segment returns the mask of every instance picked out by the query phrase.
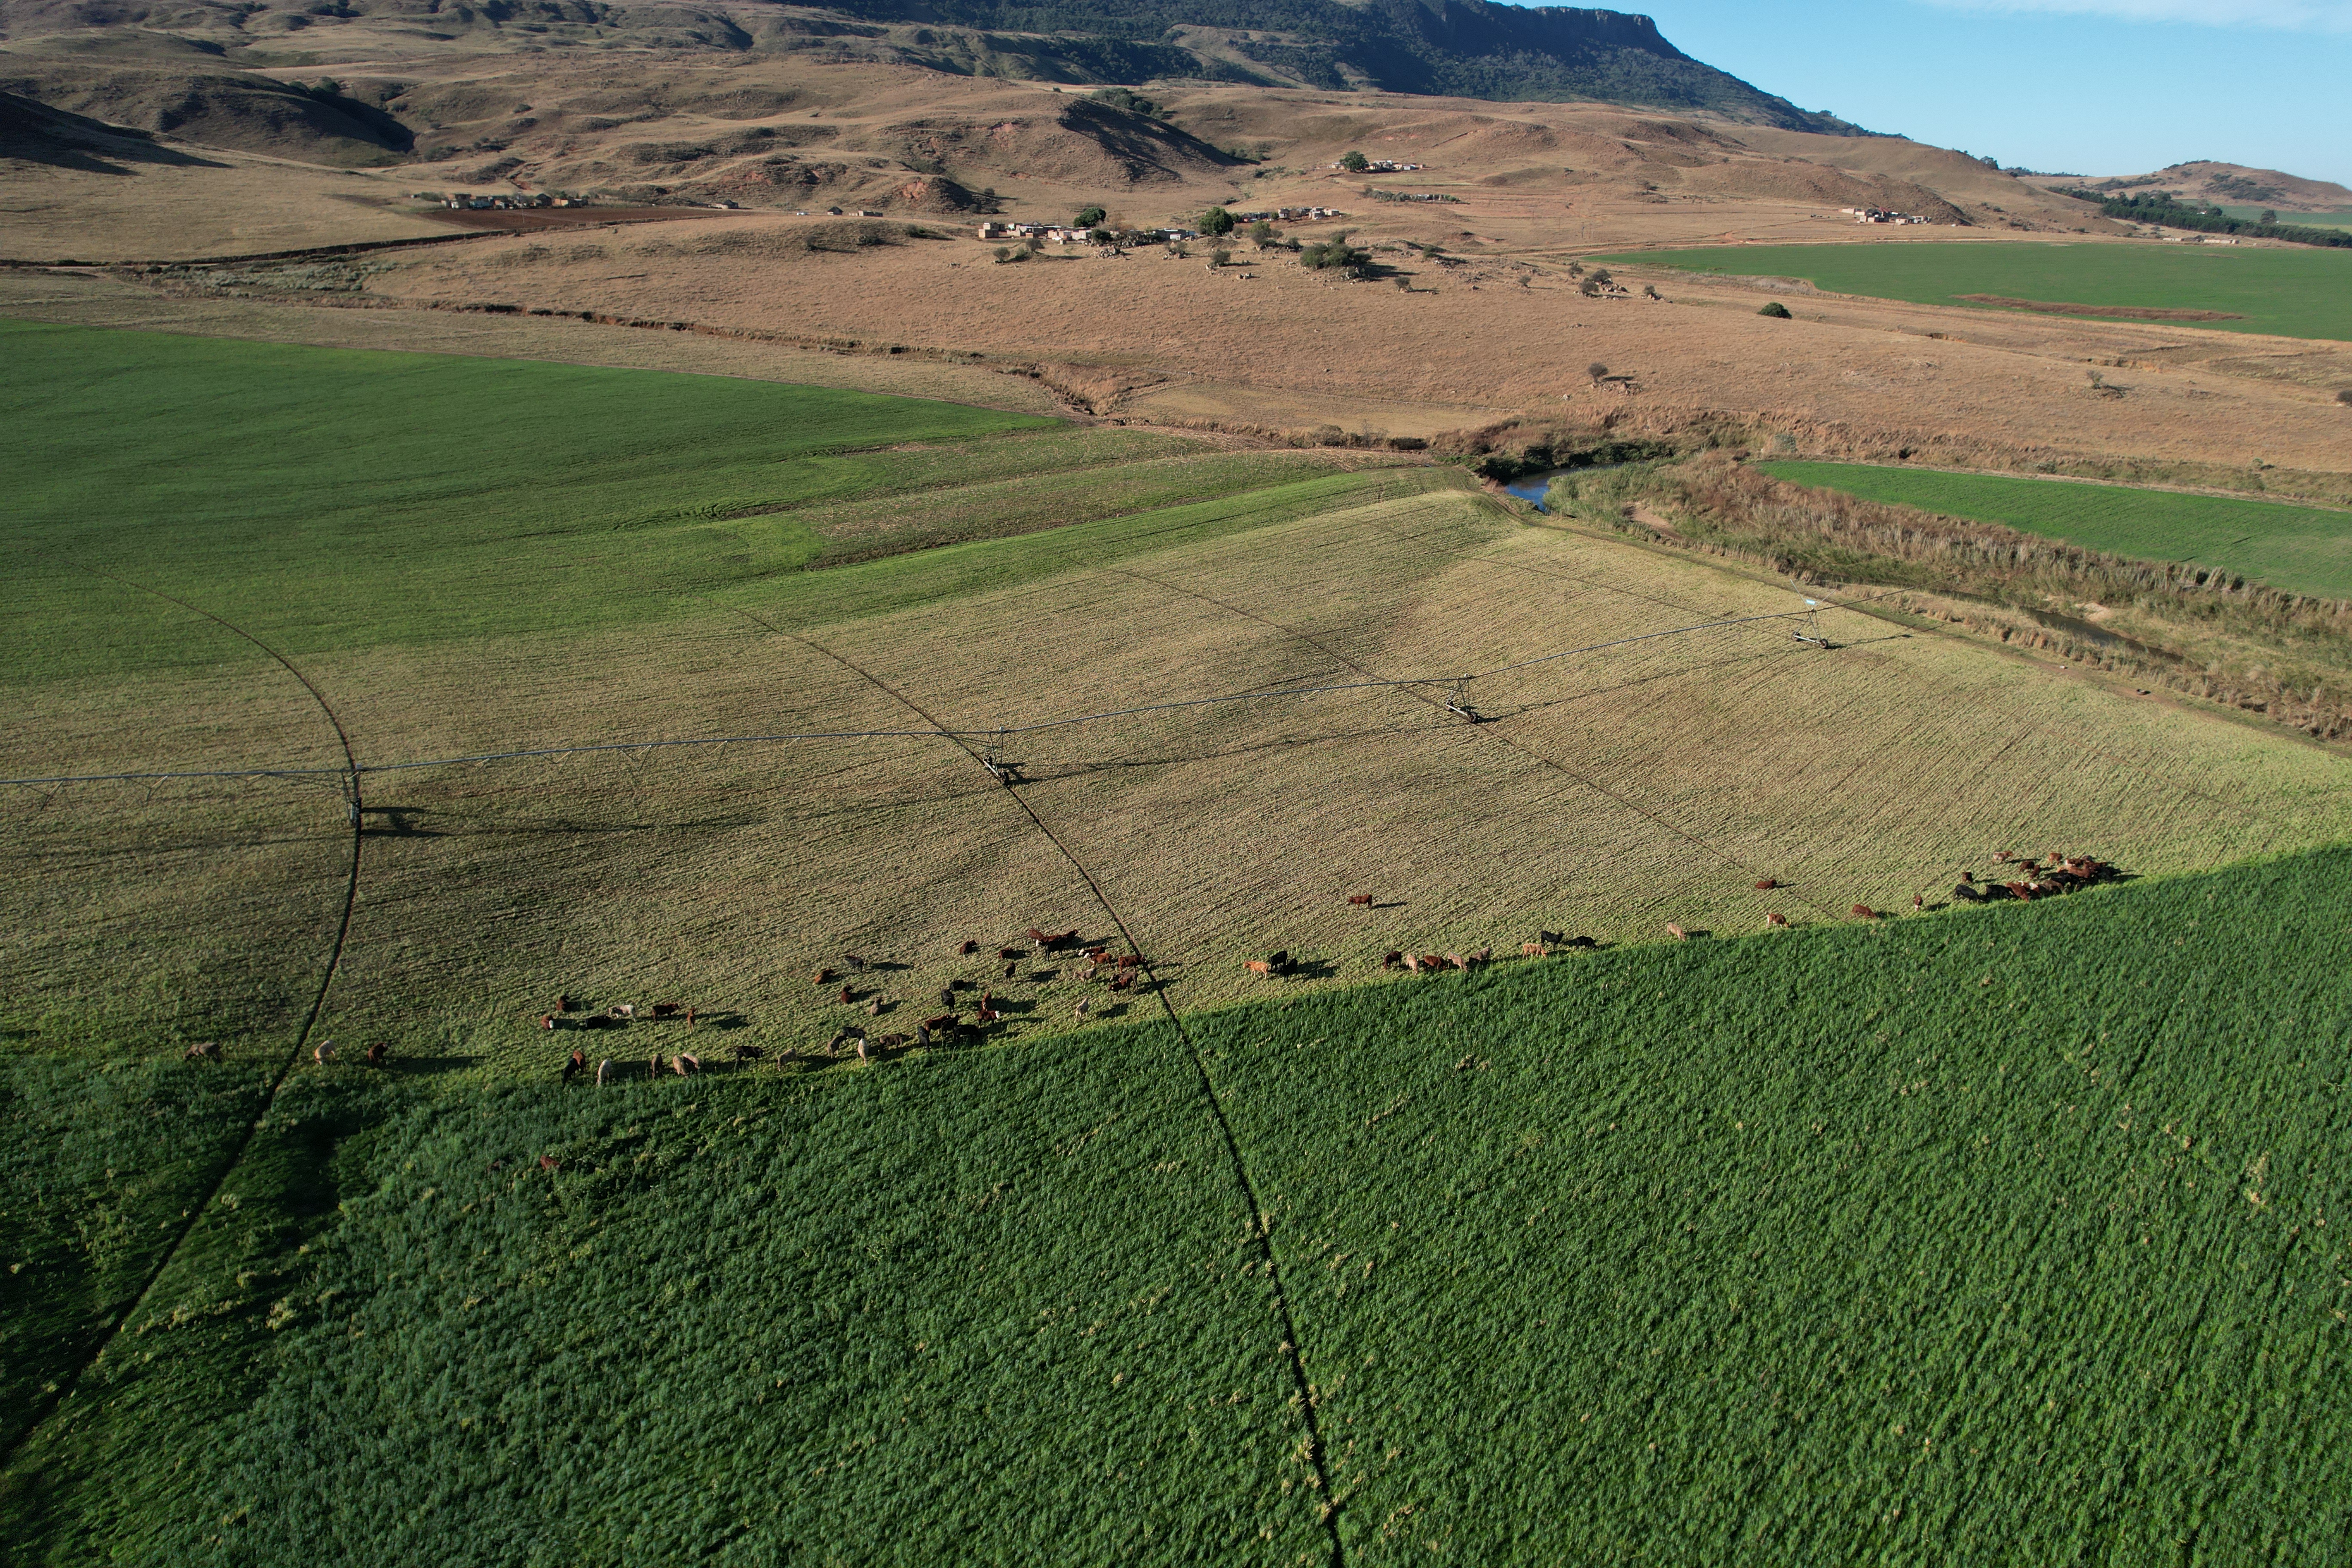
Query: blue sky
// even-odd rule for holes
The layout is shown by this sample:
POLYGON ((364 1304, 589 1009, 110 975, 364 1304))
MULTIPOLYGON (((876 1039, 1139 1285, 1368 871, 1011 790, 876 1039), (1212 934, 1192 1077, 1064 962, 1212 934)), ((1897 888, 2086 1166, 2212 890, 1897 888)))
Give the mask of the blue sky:
POLYGON ((2138 174, 2197 157, 2240 163, 2352 185, 2352 0, 2008 0, 2004 3, 1819 0, 1769 7, 1748 0, 1615 0, 1612 8, 1649 13, 1677 48, 1809 109, 1828 110, 1863 125, 2040 170, 2101 174, 2138 174))

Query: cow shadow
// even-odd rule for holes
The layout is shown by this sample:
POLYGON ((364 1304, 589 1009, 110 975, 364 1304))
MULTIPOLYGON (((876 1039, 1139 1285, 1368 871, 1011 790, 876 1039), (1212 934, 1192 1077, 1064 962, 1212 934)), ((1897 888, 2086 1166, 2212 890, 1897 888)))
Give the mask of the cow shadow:
POLYGON ((1294 962, 1287 973, 1288 978, 1309 980, 1320 980, 1333 978, 1339 973, 1340 966, 1337 961, 1328 959, 1312 959, 1294 962))
POLYGON ((400 805, 364 805, 361 809, 363 825, 361 830, 362 837, 436 838, 445 835, 437 829, 418 826, 413 819, 426 815, 423 808, 400 805), (383 818, 381 823, 369 825, 364 820, 371 817, 383 818))

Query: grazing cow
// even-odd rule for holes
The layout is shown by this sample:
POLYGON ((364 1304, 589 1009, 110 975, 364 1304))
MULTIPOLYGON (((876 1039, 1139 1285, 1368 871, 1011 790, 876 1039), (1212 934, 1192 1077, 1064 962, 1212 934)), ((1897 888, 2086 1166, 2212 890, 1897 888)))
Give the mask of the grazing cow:
POLYGON ((558 996, 557 1009, 558 1013, 568 1013, 573 1011, 575 1007, 574 1000, 567 994, 558 996))
POLYGON ((1025 955, 1023 950, 1011 947, 1003 947, 998 950, 997 956, 1001 961, 1015 961, 1025 955))
POLYGON ((587 1070, 583 1053, 576 1047, 571 1054, 562 1072, 562 1082, 567 1085, 576 1077, 587 1070))
POLYGON ((562 1163, 551 1155, 543 1154, 539 1157, 538 1163, 541 1168, 551 1172, 560 1170, 562 1163))
POLYGON ((1109 955, 1107 948, 1097 946, 1086 950, 1084 955, 1091 963, 1099 964, 1109 962, 1109 955))
POLYGON ((1684 929, 1677 924, 1669 922, 1665 927, 1666 931, 1677 941, 1687 941, 1687 934, 1684 929))
POLYGON ((975 953, 978 949, 977 942, 967 938, 959 945, 957 952, 959 955, 970 955, 975 953))
POLYGON ((380 1068, 384 1064, 388 1051, 388 1042, 373 1042, 367 1046, 363 1054, 365 1061, 369 1066, 380 1068))
POLYGON ((613 1025, 614 1021, 605 1015, 592 1015, 580 1021, 580 1028, 590 1030, 600 1029, 613 1025))
POLYGON ((647 1065, 649 1077, 658 1079, 663 1071, 663 1058, 656 1054, 648 1057, 647 1065))
POLYGON ((1974 879, 1972 871, 1964 869, 1959 874, 1959 879, 1962 883, 1973 883, 1974 879))
POLYGON ((845 952, 842 956, 844 961, 853 972, 862 973, 867 966, 866 962, 859 955, 853 952, 845 952))
POLYGON ((1775 911, 1768 911, 1766 917, 1767 929, 1782 929, 1790 926, 1786 917, 1775 911))
POLYGON ((1853 917, 1865 920, 1874 920, 1879 918, 1876 911, 1865 904, 1857 903, 1852 907, 1851 912, 1853 917))
POLYGON ((854 1002, 855 996, 852 987, 845 984, 839 990, 836 995, 836 1002, 840 1005, 848 1005, 854 1002))
POLYGON ((1963 880, 1953 887, 1952 895, 1957 900, 1973 903, 1984 902, 1985 893, 1970 881, 1963 880))
POLYGON ((1118 967, 1124 969, 1140 967, 1142 960, 1139 954, 1130 952, 1118 958, 1117 962, 1118 967))
POLYGON ((869 1045, 867 1040, 862 1034, 855 1040, 855 1050, 862 1066, 869 1061, 869 1045))
POLYGON ((1467 955, 1473 963, 1484 963, 1491 962, 1493 950, 1491 943, 1483 946, 1476 952, 1467 955))
POLYGON ((1006 963, 1000 977, 1008 981, 1013 979, 1019 968, 1018 961, 1006 963))
POLYGON ((977 1021, 983 1026, 1000 1022, 1003 1016, 1002 1013, 990 1007, 983 1005, 976 1014, 977 1021))
POLYGON ((1998 864, 2007 864, 2014 859, 2015 856, 2012 851, 2005 849, 1995 853, 1992 858, 1998 864))
POLYGON ((1543 943, 1529 942, 1522 944, 1522 956, 1541 958, 1549 955, 1549 951, 1543 943))
POLYGON ((1433 973, 1442 971, 1445 965, 1445 959, 1439 954, 1424 953, 1420 956, 1420 964, 1423 971, 1433 973))
POLYGON ((734 1059, 740 1061, 757 1060, 762 1058, 765 1053, 762 1047, 751 1045, 740 1045, 732 1047, 731 1054, 734 1059))
POLYGON ((927 1049, 931 1046, 931 1035, 929 1026, 926 1024, 918 1026, 915 1034, 915 1043, 919 1047, 927 1049))
POLYGON ((1132 984, 1137 972, 1129 969, 1121 969, 1109 984, 1111 989, 1123 991, 1129 988, 1132 984))
POLYGON ((2063 852, 2054 849, 2046 853, 2046 864, 2053 866, 2063 863, 2065 858, 2063 852))
POLYGON ((1549 947, 1561 946, 1565 939, 1560 933, 1549 931, 1539 931, 1537 934, 1536 941, 1549 947))
POLYGON ((895 1033, 883 1036, 875 1044, 876 1049, 885 1053, 903 1047, 908 1044, 908 1037, 895 1033))
POLYGON ((701 1063, 697 1056, 688 1053, 680 1053, 676 1059, 676 1065, 680 1076, 690 1076, 701 1072, 701 1063))
POLYGON ((1369 906, 1372 901, 1372 895, 1352 895, 1348 897, 1348 902, 1354 906, 1369 906))
POLYGON ((1405 954, 1399 950, 1390 950, 1382 957, 1380 967, 1384 971, 1391 970, 1405 963, 1405 954))
POLYGON ((684 1022, 690 1026, 696 1023, 696 1010, 693 1005, 688 1005, 684 1011, 684 1022))
POLYGON ((1572 948, 1590 950, 1598 947, 1596 940, 1589 936, 1580 935, 1569 940, 1564 945, 1572 948))
POLYGON ((836 972, 829 967, 821 966, 814 971, 814 983, 820 986, 830 985, 838 977, 836 972))
POLYGON ((887 1005, 886 999, 877 994, 867 1003, 866 1011, 868 1016, 877 1017, 883 1015, 887 1005))
POLYGON ((1247 971, 1261 977, 1270 977, 1275 972, 1275 967, 1270 962, 1260 960, 1245 960, 1245 967, 1247 971))
POLYGON ((1080 977, 1083 983, 1093 983, 1099 979, 1102 966, 1097 963, 1090 965, 1080 977))
POLYGON ((335 1052, 335 1044, 331 1040, 320 1044, 314 1047, 314 1062, 321 1066, 334 1058, 335 1052))
POLYGON ((1924 895, 1915 893, 1914 903, 1915 910, 1924 907, 1924 895))
POLYGON ((927 1030, 941 1028, 951 1026, 956 1022, 957 1015, 951 1011, 932 1016, 924 1020, 921 1027, 927 1030))
POLYGON ((1423 960, 1417 955, 1409 952, 1402 955, 1402 961, 1408 973, 1419 973, 1423 967, 1423 960))
POLYGON ((604 1087, 607 1083, 612 1063, 611 1058, 605 1058, 600 1061, 595 1071, 594 1081, 596 1087, 604 1087))
POLYGON ((1082 1025, 1087 1021, 1089 1009, 1089 1004, 1087 998, 1079 998, 1073 1010, 1073 1017, 1076 1022, 1082 1025))
POLYGON ((634 1019, 635 1016, 635 1009, 633 1004, 617 1004, 609 1009, 608 1016, 614 1019, 634 1019))
POLYGON ((1444 955, 1444 962, 1456 969, 1465 973, 1471 968, 1471 962, 1461 953, 1450 952, 1444 955))
POLYGON ((938 994, 938 999, 940 1005, 951 1012, 957 1005, 952 988, 942 988, 938 994))
POLYGON ((2031 883, 2021 881, 2012 881, 2003 884, 2011 897, 2022 901, 2030 901, 2034 896, 2035 889, 2031 883))
POLYGON ((1033 943, 1043 944, 1049 940, 1045 932, 1034 926, 1027 929, 1025 933, 1033 943))
POLYGON ((207 1041, 190 1045, 184 1052, 184 1059, 200 1059, 216 1062, 221 1061, 221 1047, 217 1041, 207 1041))
POLYGON ((541 1015, 539 1022, 541 1029, 551 1031, 557 1026, 554 1015, 541 1015))
POLYGON ((653 1004, 652 1016, 656 1019, 674 1016, 683 1010, 683 1005, 675 1002, 653 1004))
POLYGON ((1782 885, 1776 879, 1768 877, 1755 882, 1754 886, 1757 890, 1774 890, 1782 885))

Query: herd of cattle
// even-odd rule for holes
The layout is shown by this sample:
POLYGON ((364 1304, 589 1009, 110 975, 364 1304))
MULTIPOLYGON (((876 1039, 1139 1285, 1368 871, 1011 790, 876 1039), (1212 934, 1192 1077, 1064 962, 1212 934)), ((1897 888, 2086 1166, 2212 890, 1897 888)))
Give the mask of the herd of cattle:
MULTIPOLYGON (((904 1031, 872 1037, 863 1026, 845 1025, 817 1053, 784 1048, 775 1054, 780 1066, 853 1052, 862 1064, 902 1050, 982 1037, 1006 1015, 988 983, 955 977, 936 994, 940 1010, 904 1031), (980 993, 971 1005, 961 993, 980 993)), ((1025 962, 1065 956, 1086 966, 1078 978, 1114 994, 1158 985, 1139 952, 1114 956, 1108 948, 1085 945, 1076 929, 1053 934, 1034 926, 1025 932, 1029 944, 997 948, 993 961, 981 957, 980 942, 967 938, 955 948, 956 957, 980 966, 1002 963, 1001 982, 1014 982, 1025 962)), ((2052 850, 2042 859, 2002 850, 1992 858, 2016 875, 1980 881, 1966 869, 1951 890, 1953 901, 1972 904, 2008 899, 2030 901, 2119 879, 2118 868, 2094 858, 2052 850)), ((860 990, 858 978, 877 967, 856 952, 844 952, 838 968, 821 964, 813 982, 830 1002, 879 1019, 902 1005, 876 988, 860 990)), ((637 1005, 626 1003, 592 1011, 567 994, 536 1021, 541 1030, 622 1028, 641 1019, 637 1005)), ((1495 960, 1491 944, 1469 952, 1423 953, 1390 949, 1377 968, 1423 975, 1450 972, 1468 973, 1495 960)), ((602 1087, 634 1070, 607 1056, 591 1068, 585 1048, 573 1048, 559 1071, 565 1085, 585 1077, 602 1087)), ((1542 930, 1520 945, 1521 956, 1534 958, 1601 946, 1593 937, 1542 930)), ((644 1068, 649 1078, 692 1077, 704 1069, 698 1055, 681 1051, 648 1055, 644 1068)), ((1271 980, 1297 974, 1301 967, 1286 949, 1244 962, 1248 973, 1271 980)), ((646 1009, 646 1021, 696 1026, 695 1005, 661 1001, 646 1009)), ((185 1047, 187 1059, 220 1061, 221 1043, 207 1040, 185 1047)), ((761 1046, 736 1045, 726 1053, 738 1063, 760 1062, 770 1055, 761 1046)), ((387 1064, 390 1044, 379 1041, 366 1046, 362 1058, 372 1068, 387 1064)), ((323 1066, 338 1057, 334 1041, 312 1047, 313 1060, 323 1066)), ((1082 996, 1070 1012, 1081 1026, 1092 1016, 1092 998, 1082 996)), ((1884 912, 1857 902, 1850 912, 1858 919, 1879 920, 1884 912)), ((1706 933, 1668 923, 1664 931, 1678 941, 1706 933)), ((1779 911, 1765 913, 1767 929, 1786 929, 1790 922, 1779 911)), ((1788 884, 1769 877, 1753 884, 1759 892, 1786 888, 1788 884)), ((1370 906, 1372 895, 1351 894, 1348 905, 1370 906)), ((1925 909, 1924 896, 1914 896, 1914 909, 1925 909)))

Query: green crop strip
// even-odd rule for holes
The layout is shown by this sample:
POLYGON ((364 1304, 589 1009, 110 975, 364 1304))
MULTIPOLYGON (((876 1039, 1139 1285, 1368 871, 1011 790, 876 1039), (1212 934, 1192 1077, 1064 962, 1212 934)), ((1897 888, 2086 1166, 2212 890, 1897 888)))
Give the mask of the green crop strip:
POLYGON ((2216 567, 2284 589, 2329 596, 2352 595, 2352 512, 2261 501, 2094 484, 1841 463, 1775 461, 1756 465, 1774 478, 1885 503, 1990 522, 2123 556, 2216 567))
POLYGON ((1982 309, 1961 297, 1979 294, 2053 303, 2225 312, 2239 319, 2186 323, 2193 328, 2352 341, 2352 253, 2326 250, 2116 243, 1922 242, 1748 246, 1641 252, 1593 258, 1612 266, 1649 266, 1737 276, 1798 277, 1831 292, 1982 309))
MULTIPOLYGON (((1350 1560, 1531 1561, 1660 1552, 1675 1561, 2145 1561, 2327 1558, 2347 1525, 2345 1093, 2352 1061, 2352 983, 2340 962, 2352 852, 2330 851, 2052 903, 1567 959, 1234 1008, 1187 1021, 1278 1233, 1350 1560)), ((1255 1249, 1195 1079, 1156 1020, 1057 1047, 941 1055, 808 1082, 754 1076, 567 1090, 430 1075, 303 1074, 151 1306, 6 1474, 0 1511, 21 1559, 280 1563, 351 1556, 772 1561, 814 1552, 881 1562, 1320 1557, 1316 1513, 1255 1249)), ((139 1068, 143 1100, 68 1095, 19 1057, 0 1076, 76 1152, 30 1206, 55 1211, 185 1121, 200 1142, 202 1065, 139 1068)))

